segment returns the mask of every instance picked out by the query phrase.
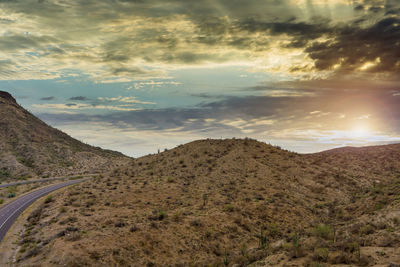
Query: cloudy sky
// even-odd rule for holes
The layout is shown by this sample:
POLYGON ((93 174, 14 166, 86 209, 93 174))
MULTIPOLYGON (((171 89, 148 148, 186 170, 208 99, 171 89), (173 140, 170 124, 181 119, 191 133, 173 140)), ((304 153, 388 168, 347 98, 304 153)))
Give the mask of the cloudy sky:
POLYGON ((19 103, 46 122, 87 143, 120 151, 132 156, 139 156, 202 138, 249 137, 275 144, 296 152, 313 152, 340 146, 381 144, 400 141, 400 1, 396 0, 0 0, 0 89, 12 93, 19 103))

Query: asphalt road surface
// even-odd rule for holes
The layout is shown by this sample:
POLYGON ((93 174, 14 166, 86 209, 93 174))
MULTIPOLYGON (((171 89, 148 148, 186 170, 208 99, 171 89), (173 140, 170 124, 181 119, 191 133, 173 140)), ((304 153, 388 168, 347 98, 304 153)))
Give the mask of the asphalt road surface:
MULTIPOLYGON (((0 184, 0 188, 8 187, 18 185, 24 184, 37 183, 50 181, 59 180, 63 180, 70 179, 75 176, 71 176, 73 177, 61 177, 49 178, 45 178, 34 180, 21 181, 5 184, 0 184)), ((89 176, 87 175, 86 175, 84 176, 89 176)))
POLYGON ((51 192, 66 186, 79 183, 88 179, 80 179, 76 180, 72 180, 65 182, 53 185, 31 192, 9 203, 0 209, 0 244, 7 232, 18 217, 19 215, 37 199, 50 193, 51 192))

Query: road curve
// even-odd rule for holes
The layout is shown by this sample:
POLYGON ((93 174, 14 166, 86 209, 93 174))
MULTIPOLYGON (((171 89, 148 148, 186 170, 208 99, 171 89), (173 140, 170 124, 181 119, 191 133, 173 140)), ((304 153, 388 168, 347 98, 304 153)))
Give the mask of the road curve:
POLYGON ((25 184, 38 183, 51 181, 58 180, 76 179, 78 175, 80 178, 85 177, 92 177, 97 174, 96 173, 94 174, 77 175, 73 176, 58 177, 48 178, 44 178, 33 180, 19 181, 6 184, 0 184, 0 188, 10 187, 12 186, 25 184))
POLYGON ((67 179, 69 178, 58 177, 56 178, 46 178, 35 180, 21 181, 5 184, 0 184, 0 188, 10 187, 12 186, 26 184, 37 183, 51 181, 58 180, 67 179))
POLYGON ((78 180, 73 180, 49 186, 29 193, 9 203, 0 209, 0 244, 7 232, 12 225, 21 213, 35 201, 39 198, 48 194, 51 192, 61 188, 67 186, 82 182, 88 179, 76 179, 78 180))

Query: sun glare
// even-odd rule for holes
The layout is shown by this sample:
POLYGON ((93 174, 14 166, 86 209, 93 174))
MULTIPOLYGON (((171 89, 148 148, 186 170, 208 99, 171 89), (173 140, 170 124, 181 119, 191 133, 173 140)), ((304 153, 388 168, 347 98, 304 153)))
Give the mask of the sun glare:
POLYGON ((356 125, 354 128, 349 131, 349 133, 350 137, 355 138, 361 139, 362 138, 366 138, 370 136, 371 134, 370 129, 365 125, 356 125))

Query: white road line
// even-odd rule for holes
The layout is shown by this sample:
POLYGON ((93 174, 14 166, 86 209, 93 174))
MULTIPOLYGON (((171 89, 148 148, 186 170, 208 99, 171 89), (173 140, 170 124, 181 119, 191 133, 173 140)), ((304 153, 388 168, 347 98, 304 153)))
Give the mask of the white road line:
MULTIPOLYGON (((50 192, 61 188, 65 186, 71 185, 75 183, 70 183, 69 185, 68 183, 62 186, 55 186, 53 189, 52 187, 49 191, 49 188, 45 188, 48 189, 44 191, 38 195, 35 195, 22 203, 19 208, 18 208, 7 218, 5 220, 0 226, 0 230, 8 221, 14 214, 24 207, 28 202, 39 198, 44 195, 45 195, 50 192)), ((26 195, 24 196, 28 196, 30 195, 26 195)), ((15 204, 17 202, 16 200, 15 204)), ((8 209, 7 211, 9 211, 8 209)))
POLYGON ((31 200, 35 198, 32 198, 23 204, 18 208, 4 221, 2 225, 0 225, 0 229, 4 226, 11 217, 23 207, 24 207, 25 204, 31 200))

